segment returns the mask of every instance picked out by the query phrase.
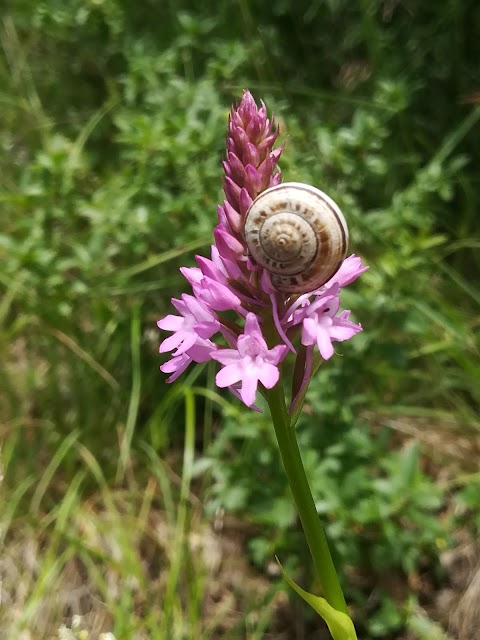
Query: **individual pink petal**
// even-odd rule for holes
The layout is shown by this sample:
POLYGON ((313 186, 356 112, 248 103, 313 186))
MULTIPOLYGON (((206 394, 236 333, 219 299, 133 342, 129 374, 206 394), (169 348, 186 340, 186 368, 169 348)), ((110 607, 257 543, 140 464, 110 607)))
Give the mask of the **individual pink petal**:
POLYGON ((180 271, 189 283, 192 286, 197 283, 201 281, 203 275, 200 269, 196 267, 180 267, 180 271))
POLYGON ((271 364, 265 362, 258 372, 258 377, 260 381, 265 387, 269 389, 273 387, 278 382, 279 378, 279 371, 277 367, 271 364))
POLYGON ((256 147, 252 142, 248 142, 244 149, 244 155, 243 159, 245 164, 250 164, 254 166, 258 166, 260 159, 260 155, 256 147))
POLYGON ((233 108, 230 118, 232 128, 238 129, 242 129, 243 130, 245 125, 240 114, 241 110, 241 106, 235 111, 233 108))
MULTIPOLYGON (((202 302, 195 297, 189 294, 183 294, 182 298, 185 304, 185 306, 188 312, 195 320, 202 321, 214 320, 216 317, 214 313, 202 302)), ((200 281, 200 283, 203 279, 203 276, 200 281)))
POLYGON ((224 258, 236 261, 242 258, 245 252, 245 247, 235 237, 228 233, 224 227, 218 226, 214 230, 214 234, 216 245, 219 251, 220 255, 224 258))
POLYGON ((255 198, 262 189, 262 180, 261 176, 255 167, 251 165, 247 165, 245 169, 246 176, 244 185, 248 192, 251 197, 255 198))
POLYGON ((173 334, 162 341, 159 347, 159 352, 164 353, 176 349, 182 343, 183 337, 184 332, 178 331, 173 334))
POLYGON ((170 314, 157 321, 157 326, 161 329, 169 331, 176 331, 178 330, 183 326, 184 318, 170 314))
POLYGON ((234 260, 230 260, 226 258, 221 258, 222 263, 226 273, 226 278, 231 280, 239 284, 242 283, 245 285, 247 285, 246 279, 238 263, 234 260))
POLYGON ((308 346, 316 343, 317 339, 317 334, 318 324, 316 318, 305 318, 303 321, 302 337, 301 341, 303 345, 308 346))
POLYGON ((255 402, 257 387, 258 382, 256 378, 247 376, 243 378, 240 393, 242 399, 245 404, 249 407, 255 402))
POLYGON ((340 268, 333 277, 322 286, 325 287, 329 287, 334 283, 338 283, 342 287, 346 286, 355 280, 365 271, 370 267, 362 264, 362 259, 352 254, 344 260, 340 268))
POLYGON ((222 165, 226 176, 231 177, 232 172, 229 163, 225 161, 222 161, 222 165))
POLYGON ((216 378, 216 385, 222 388, 230 386, 236 382, 242 379, 242 372, 241 367, 237 364, 232 364, 226 366, 217 373, 216 378))
MULTIPOLYGON (((187 315, 188 314, 188 310, 186 306, 185 301, 181 299, 172 298, 171 300, 172 304, 179 313, 183 316, 187 315)), ((184 297, 182 294, 182 298, 184 297)))
POLYGON ((184 354, 174 357, 160 366, 160 370, 164 373, 173 373, 166 381, 167 383, 171 383, 175 381, 186 369, 192 361, 192 360, 187 354, 184 354))
POLYGON ((273 364, 277 364, 284 359, 288 351, 288 347, 285 345, 278 345, 271 349, 266 359, 267 361, 273 364))
POLYGON ((233 121, 229 125, 229 133, 231 138, 237 147, 242 148, 246 146, 249 142, 248 137, 246 133, 241 126, 234 126, 233 121))
POLYGON ((195 344, 188 350, 187 354, 193 361, 198 363, 205 362, 211 359, 211 355, 215 352, 216 348, 215 344, 209 340, 204 340, 199 338, 195 344))
POLYGON ((356 327, 352 327, 337 325, 334 324, 330 330, 330 334, 331 338, 337 341, 344 341, 349 339, 355 335, 359 331, 356 327))
POLYGON ((254 313, 248 313, 245 323, 244 331, 244 335, 238 338, 244 340, 247 338, 256 340, 258 346, 259 352, 268 350, 267 344, 262 334, 260 327, 259 321, 257 317, 254 313))
POLYGON ((227 152, 227 158, 229 167, 229 171, 228 175, 239 185, 243 185, 246 179, 245 168, 239 158, 232 152, 227 152))
POLYGON ((275 186, 281 183, 282 179, 282 177, 280 171, 277 172, 277 173, 273 175, 268 186, 270 187, 275 186))
POLYGON ((177 371, 181 368, 183 372, 188 365, 191 361, 188 355, 184 353, 179 356, 174 357, 160 366, 160 370, 165 373, 171 373, 177 371))
POLYGON ((219 224, 231 231, 230 227, 229 222, 227 218, 226 213, 224 209, 225 208, 218 204, 217 209, 217 215, 219 224))
POLYGON ((246 188, 242 188, 240 192, 239 201, 239 210, 242 216, 245 216, 253 201, 253 200, 246 188))
POLYGON ((237 276, 240 277, 242 273, 236 261, 234 259, 233 261, 221 256, 217 247, 214 244, 211 249, 211 255, 212 261, 217 268, 224 273, 226 278, 230 277, 235 279, 237 276))
POLYGON ((174 381, 183 373, 190 363, 195 362, 205 362, 209 360, 211 352, 215 350, 215 345, 209 340, 203 340, 198 338, 196 343, 185 352, 184 353, 174 352, 173 357, 168 361, 161 365, 160 370, 165 373, 172 373, 174 374, 167 379, 168 384, 174 381))
POLYGON ((194 344, 198 336, 193 330, 191 331, 178 331, 164 340, 160 346, 160 352, 163 353, 172 350, 176 348, 178 355, 188 350, 194 344))
POLYGON ((260 152, 268 149, 272 147, 279 134, 278 128, 277 130, 262 140, 257 146, 257 148, 260 152))
POLYGON ((208 339, 212 337, 216 333, 219 331, 219 327, 220 323, 217 321, 213 322, 202 322, 194 324, 194 330, 198 336, 204 339, 208 339))
MULTIPOLYGON (((241 388, 241 384, 237 383, 235 384, 230 386, 229 388, 235 397, 243 402, 243 400, 240 394, 239 389, 241 388)), ((256 412, 260 413, 264 412, 258 407, 254 404, 250 404, 249 408, 256 412)))
POLYGON ((264 119, 260 114, 256 117, 254 116, 247 126, 246 130, 247 136, 251 139, 257 139, 261 134, 263 129, 264 119))
POLYGON ((317 335, 317 344, 321 355, 324 360, 328 360, 334 353, 334 351, 328 331, 323 330, 319 327, 317 335))
POLYGON ((269 156, 274 165, 277 163, 283 151, 283 147, 281 146, 271 151, 270 156, 269 156))
POLYGON ((222 284, 226 284, 226 278, 224 270, 220 269, 213 261, 201 256, 195 256, 195 257, 203 275, 208 277, 222 284))
POLYGON ((258 174, 260 178, 261 182, 261 190, 265 190, 269 185, 271 179, 274 166, 274 160, 268 155, 258 168, 258 174))
POLYGON ((233 207, 231 205, 228 201, 224 201, 224 210, 225 216, 228 222, 231 229, 236 233, 240 233, 242 229, 242 220, 241 216, 237 210, 233 207))
POLYGON ((225 365, 229 365, 238 363, 241 359, 240 355, 236 349, 219 349, 213 353, 211 358, 225 365))
POLYGON ((236 207, 239 201, 241 187, 234 182, 231 178, 227 176, 224 181, 224 191, 228 201, 229 201, 232 206, 236 207))
POLYGON ((235 309, 241 306, 241 301, 229 286, 221 284, 205 276, 202 280, 200 284, 194 286, 194 291, 197 297, 211 308, 220 311, 235 309))

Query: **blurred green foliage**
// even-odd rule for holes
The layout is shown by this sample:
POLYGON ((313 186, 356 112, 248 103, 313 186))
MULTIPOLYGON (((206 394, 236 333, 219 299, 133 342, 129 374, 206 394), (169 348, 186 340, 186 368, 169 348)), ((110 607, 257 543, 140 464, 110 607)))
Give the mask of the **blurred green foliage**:
MULTIPOLYGON (((347 586, 365 637, 383 637, 405 626, 406 611, 379 587, 365 609, 372 586, 389 570, 408 577, 426 565, 435 573, 438 553, 460 523, 449 516, 448 493, 430 478, 417 442, 400 440, 388 425, 390 416, 400 416, 410 429, 420 416, 430 431, 445 429, 445 440, 478 435, 480 392, 478 313, 480 298, 480 241, 478 172, 480 107, 473 104, 480 87, 480 14, 474 1, 418 4, 391 0, 299 0, 216 2, 123 2, 119 0, 9 1, 3 14, 0 31, 3 59, 1 68, 0 317, 3 447, 6 490, 24 477, 41 477, 48 461, 74 428, 103 468, 108 483, 119 482, 118 459, 142 458, 144 441, 164 454, 181 446, 183 435, 182 393, 171 392, 158 372, 156 319, 169 310, 169 298, 187 289, 176 267, 193 261, 193 251, 207 253, 221 192, 221 165, 228 108, 246 86, 276 114, 285 148, 280 164, 285 178, 317 184, 338 201, 350 222, 352 251, 363 256, 371 268, 345 295, 344 302, 366 329, 318 372, 298 429, 307 472, 340 565, 370 575, 365 587, 347 586)), ((198 428, 197 471, 204 479, 208 512, 226 508, 262 527, 249 546, 254 562, 261 567, 276 553, 295 567, 305 566, 298 528, 267 417, 229 410, 210 395, 212 372, 200 367, 177 385, 195 386, 204 418, 198 428)), ((472 531, 478 531, 478 476, 473 461, 461 460, 465 480, 452 488, 472 531)), ((79 463, 73 451, 61 459, 66 482, 73 478, 79 463)), ((44 497, 46 510, 59 496, 54 489, 44 497)), ((442 451, 422 451, 441 466, 442 451)))

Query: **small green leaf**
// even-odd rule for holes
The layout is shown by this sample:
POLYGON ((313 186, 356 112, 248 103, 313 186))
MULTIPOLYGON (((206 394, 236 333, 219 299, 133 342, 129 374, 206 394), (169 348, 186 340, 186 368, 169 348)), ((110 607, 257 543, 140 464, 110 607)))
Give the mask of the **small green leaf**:
POLYGON ((357 640, 356 632, 352 621, 348 615, 335 609, 323 598, 316 596, 305 591, 288 576, 277 558, 278 563, 285 579, 288 583, 325 621, 334 640, 357 640))

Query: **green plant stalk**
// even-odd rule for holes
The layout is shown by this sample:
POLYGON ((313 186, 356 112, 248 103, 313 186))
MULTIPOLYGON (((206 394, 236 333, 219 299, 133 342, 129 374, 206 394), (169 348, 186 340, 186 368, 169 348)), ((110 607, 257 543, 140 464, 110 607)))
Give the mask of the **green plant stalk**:
POLYGON ((265 394, 269 407, 282 459, 296 506, 315 567, 323 590, 323 594, 328 603, 335 609, 348 615, 347 605, 340 585, 324 531, 321 524, 306 475, 294 429, 291 427, 289 415, 286 406, 282 384, 280 380, 272 389, 266 390, 265 394))

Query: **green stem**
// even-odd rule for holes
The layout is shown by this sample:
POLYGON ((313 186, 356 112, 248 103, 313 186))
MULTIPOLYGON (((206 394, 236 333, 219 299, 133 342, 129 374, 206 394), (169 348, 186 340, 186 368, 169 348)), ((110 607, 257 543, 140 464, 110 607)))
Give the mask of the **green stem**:
POLYGON ((305 472, 294 429, 290 426, 290 419, 286 406, 282 384, 280 380, 273 388, 265 392, 281 455, 289 483, 310 551, 323 590, 323 594, 328 603, 337 610, 349 615, 343 593, 336 572, 325 535, 318 515, 305 472))

